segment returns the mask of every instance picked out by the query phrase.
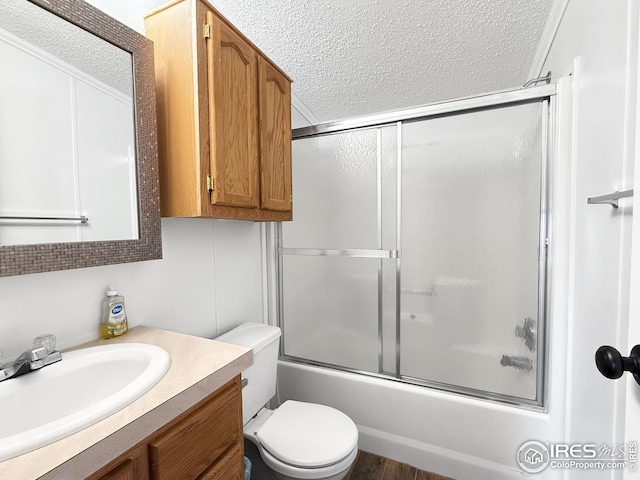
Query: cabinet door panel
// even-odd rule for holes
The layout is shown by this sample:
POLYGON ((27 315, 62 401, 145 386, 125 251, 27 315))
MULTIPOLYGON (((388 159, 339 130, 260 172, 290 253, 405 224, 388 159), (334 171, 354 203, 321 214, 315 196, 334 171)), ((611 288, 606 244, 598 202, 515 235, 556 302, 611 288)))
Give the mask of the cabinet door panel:
POLYGON ((143 444, 136 447, 87 478, 86 480, 149 480, 147 445, 143 444))
POLYGON ((244 451, 242 443, 240 442, 234 446, 217 462, 197 480, 244 480, 244 451))
POLYGON ((257 107, 257 55, 254 49, 229 27, 212 13, 207 12, 207 22, 211 27, 211 38, 207 41, 208 56, 209 112, 211 147, 211 165, 214 188, 211 197, 212 204, 229 205, 254 208, 258 207, 257 107))
POLYGON ((127 460, 121 464, 121 465, 111 472, 101 477, 101 480, 136 480, 136 473, 134 467, 134 462, 131 460, 127 460))
POLYGON ((291 194, 291 104, 290 81, 269 62, 260 57, 259 93, 260 99, 260 162, 261 176, 260 180, 261 208, 273 210, 288 211, 292 210, 291 194))
POLYGON ((151 465, 151 476, 152 480, 195 479, 207 470, 235 443, 242 437, 242 424, 241 397, 239 377, 218 395, 199 408, 178 424, 149 443, 149 453, 151 465))

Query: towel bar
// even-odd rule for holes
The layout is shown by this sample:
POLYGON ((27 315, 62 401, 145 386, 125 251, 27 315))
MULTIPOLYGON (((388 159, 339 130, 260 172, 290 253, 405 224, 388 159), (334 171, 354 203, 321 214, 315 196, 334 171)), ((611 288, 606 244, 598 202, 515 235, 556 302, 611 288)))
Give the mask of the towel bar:
POLYGON ((618 208, 618 201, 619 199, 633 196, 634 192, 633 188, 625 191, 616 191, 610 194, 594 197, 589 197, 587 201, 588 204, 609 204, 614 208, 618 208))
POLYGON ((27 216, 0 216, 0 220, 23 220, 46 221, 75 221, 79 222, 83 224, 88 223, 88 219, 85 215, 78 217, 49 217, 27 216))

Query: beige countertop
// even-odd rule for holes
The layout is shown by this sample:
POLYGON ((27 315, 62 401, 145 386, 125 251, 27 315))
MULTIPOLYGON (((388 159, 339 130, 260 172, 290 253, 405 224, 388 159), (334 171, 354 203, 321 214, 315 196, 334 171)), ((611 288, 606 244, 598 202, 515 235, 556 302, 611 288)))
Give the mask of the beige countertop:
POLYGON ((163 378, 150 390, 131 404, 105 419, 63 439, 28 453, 0 462, 0 480, 57 479, 81 479, 94 472, 144 439, 172 419, 183 413, 226 383, 252 364, 253 360, 251 349, 207 339, 143 326, 131 328, 128 334, 112 340, 100 340, 81 345, 76 348, 105 344, 132 342, 153 344, 165 349, 171 357, 171 365, 163 378))

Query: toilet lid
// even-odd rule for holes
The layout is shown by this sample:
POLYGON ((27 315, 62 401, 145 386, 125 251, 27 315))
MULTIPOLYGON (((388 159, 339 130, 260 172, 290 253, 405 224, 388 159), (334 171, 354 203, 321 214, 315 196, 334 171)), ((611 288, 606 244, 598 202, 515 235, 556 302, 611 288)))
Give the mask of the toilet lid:
POLYGON ((288 400, 283 403, 259 429, 256 435, 262 446, 272 455, 284 463, 298 467, 321 467, 330 465, 338 462, 345 458, 357 446, 358 432, 355 423, 345 414, 331 407, 310 403, 288 400))

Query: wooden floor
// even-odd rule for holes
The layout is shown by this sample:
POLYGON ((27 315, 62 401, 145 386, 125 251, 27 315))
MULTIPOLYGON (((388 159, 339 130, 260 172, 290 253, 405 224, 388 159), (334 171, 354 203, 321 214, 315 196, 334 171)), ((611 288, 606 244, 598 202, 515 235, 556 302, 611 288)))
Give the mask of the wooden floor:
MULTIPOLYGON (((359 451, 358 456, 351 470, 344 480, 453 480, 451 479, 434 473, 418 470, 412 466, 366 452, 359 451)), ((257 448, 251 441, 245 440, 245 454, 252 462, 251 480, 275 480, 270 470, 264 463, 257 448)))
POLYGON ((433 473, 419 470, 412 466, 366 452, 360 451, 354 465, 345 480, 452 480, 452 479, 433 473))

